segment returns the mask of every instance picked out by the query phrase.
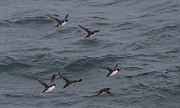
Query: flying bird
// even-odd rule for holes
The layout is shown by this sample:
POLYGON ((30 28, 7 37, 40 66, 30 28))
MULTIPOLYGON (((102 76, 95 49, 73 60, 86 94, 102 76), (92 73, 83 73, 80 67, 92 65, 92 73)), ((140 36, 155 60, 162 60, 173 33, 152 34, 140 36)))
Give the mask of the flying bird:
POLYGON ((42 81, 38 79, 37 79, 39 83, 43 85, 45 87, 44 91, 41 92, 48 92, 52 91, 55 87, 55 82, 54 84, 55 78, 55 74, 54 74, 51 79, 50 85, 49 85, 42 81))
POLYGON ((84 38, 92 37, 93 36, 98 32, 100 31, 98 30, 90 31, 90 30, 80 25, 79 24, 80 28, 82 28, 84 30, 88 33, 86 37, 84 38))
POLYGON ((75 80, 71 80, 67 79, 64 75, 59 72, 58 75, 59 73, 60 78, 61 78, 66 81, 66 83, 63 88, 65 88, 71 85, 72 85, 77 82, 81 82, 82 80, 83 79, 75 80))
POLYGON ((112 94, 109 90, 111 89, 109 88, 104 88, 96 92, 97 93, 96 96, 101 95, 99 94, 105 93, 110 94, 108 95, 113 96, 113 92, 112 94))
POLYGON ((59 19, 54 17, 50 15, 48 16, 55 21, 56 21, 59 23, 55 26, 53 27, 57 27, 65 25, 67 23, 68 19, 67 19, 69 15, 67 14, 63 20, 59 20, 59 19))
POLYGON ((118 73, 121 69, 118 68, 118 64, 115 64, 117 65, 113 68, 102 66, 100 66, 100 68, 108 70, 109 72, 106 76, 106 77, 111 76, 112 76, 118 73))

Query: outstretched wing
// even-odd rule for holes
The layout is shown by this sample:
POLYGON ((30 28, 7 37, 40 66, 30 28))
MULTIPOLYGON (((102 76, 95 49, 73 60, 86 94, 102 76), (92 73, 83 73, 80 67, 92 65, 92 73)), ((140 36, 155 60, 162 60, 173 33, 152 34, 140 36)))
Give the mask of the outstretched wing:
POLYGON ((100 66, 100 68, 105 69, 109 71, 113 71, 111 68, 103 66, 100 66))
POLYGON ((113 96, 113 93, 109 92, 111 91, 107 91, 105 92, 111 96, 113 96))
POLYGON ((69 82, 69 81, 66 77, 62 76, 64 75, 59 72, 59 76, 64 80, 67 82, 69 82))
POLYGON ((90 30, 80 25, 79 26, 88 33, 92 32, 90 31, 88 31, 90 30))
POLYGON ((101 32, 99 30, 95 30, 92 32, 96 33, 97 32, 101 32))
POLYGON ((45 83, 42 81, 38 79, 37 79, 39 83, 40 83, 46 88, 50 87, 45 83))
POLYGON ((76 83, 77 82, 81 82, 83 80, 81 79, 77 80, 73 80, 72 82, 76 83))
POLYGON ((54 84, 55 78, 55 74, 54 74, 51 79, 50 85, 54 84))
POLYGON ((117 63, 116 66, 113 68, 117 69, 118 65, 117 63))
POLYGON ((67 14, 64 19, 64 20, 68 20, 67 19, 69 15, 67 14))
POLYGON ((50 18, 56 21, 61 22, 60 20, 50 15, 49 16, 50 18))
POLYGON ((96 96, 100 95, 103 91, 104 90, 100 90, 95 93, 97 93, 96 96))

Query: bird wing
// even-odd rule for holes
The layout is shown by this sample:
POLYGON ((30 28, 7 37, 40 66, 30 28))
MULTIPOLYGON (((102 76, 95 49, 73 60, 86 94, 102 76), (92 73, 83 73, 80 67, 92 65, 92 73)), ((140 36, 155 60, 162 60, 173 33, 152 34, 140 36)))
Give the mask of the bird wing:
POLYGON ((104 90, 100 90, 96 92, 97 94, 97 96, 101 94, 103 91, 104 90))
POLYGON ((96 33, 97 32, 101 32, 99 30, 95 30, 92 32, 96 33))
POLYGON ((54 74, 51 79, 50 85, 54 84, 55 78, 55 74, 54 74))
POLYGON ((77 80, 74 80, 72 81, 73 83, 80 82, 83 80, 81 79, 77 80))
POLYGON ((67 77, 62 76, 64 75, 59 72, 59 76, 64 80, 67 82, 71 81, 66 78, 67 77))
POLYGON ((100 68, 105 69, 109 71, 112 71, 112 69, 108 67, 102 66, 100 66, 100 68))
POLYGON ((69 15, 67 14, 64 19, 64 20, 68 20, 67 19, 69 15))
POLYGON ((111 72, 109 72, 106 76, 106 77, 110 76, 111 72))
POLYGON ((88 33, 90 33, 89 29, 86 28, 80 25, 79 26, 88 33))
POLYGON ((49 16, 50 18, 56 21, 60 22, 62 21, 50 15, 49 16))
POLYGON ((117 63, 116 66, 113 68, 117 69, 118 65, 117 63))
POLYGON ((111 91, 107 91, 105 92, 111 96, 113 96, 113 93, 109 92, 111 91))
POLYGON ((42 81, 38 79, 37 79, 39 83, 40 83, 46 88, 50 87, 45 83, 42 81))

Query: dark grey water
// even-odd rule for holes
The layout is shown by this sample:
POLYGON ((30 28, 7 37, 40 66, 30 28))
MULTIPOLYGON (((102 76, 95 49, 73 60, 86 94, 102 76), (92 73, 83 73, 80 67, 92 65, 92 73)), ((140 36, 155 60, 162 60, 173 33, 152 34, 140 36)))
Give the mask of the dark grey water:
POLYGON ((58 107, 65 108, 180 108, 180 13, 180 0, 88 0, 55 0, 51 1, 37 0, 1 0, 0 3, 0 83, 0 104, 1 108, 54 108, 58 107), (75 79, 83 78, 82 82, 67 88, 63 89, 65 82, 57 76, 56 83, 56 87, 51 93, 41 93, 44 88, 37 82, 37 77, 49 83, 51 76, 60 71, 64 73, 70 78, 75 79), (122 70, 115 76, 106 78, 107 71, 99 68, 99 66, 108 66, 113 67, 118 63, 122 70), (65 26, 57 28, 52 27, 57 24, 47 15, 51 14, 61 19, 67 14, 69 14, 69 21, 65 26), (100 30, 94 37, 85 40, 86 32, 79 27, 79 23, 89 28, 100 30), (115 96, 109 96, 105 94, 98 96, 94 96, 98 90, 105 87, 110 87, 115 96))

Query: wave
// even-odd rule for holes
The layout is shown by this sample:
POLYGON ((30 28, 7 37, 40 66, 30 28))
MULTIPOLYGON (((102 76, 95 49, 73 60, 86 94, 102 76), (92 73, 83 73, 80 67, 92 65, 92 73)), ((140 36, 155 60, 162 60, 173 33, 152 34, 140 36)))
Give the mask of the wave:
POLYGON ((113 63, 111 64, 112 66, 112 67, 116 64, 117 60, 118 62, 120 58, 123 58, 116 55, 113 55, 109 54, 111 55, 107 55, 100 57, 84 57, 80 59, 75 60, 71 62, 66 66, 63 68, 66 69, 68 71, 72 72, 76 71, 81 72, 83 71, 84 73, 84 71, 93 70, 97 68, 99 68, 99 66, 103 65, 113 63))
POLYGON ((120 2, 122 1, 115 0, 113 1, 109 1, 97 2, 99 1, 93 2, 94 1, 90 2, 88 1, 85 3, 89 5, 89 6, 102 7, 111 6, 116 5, 120 2))
POLYGON ((50 18, 49 20, 47 15, 47 17, 43 16, 38 16, 34 17, 27 17, 19 18, 21 17, 15 18, 13 18, 9 20, 6 21, 10 23, 8 24, 14 25, 29 26, 33 25, 32 26, 32 27, 36 26, 37 27, 45 25, 51 23, 52 21, 50 18))
POLYGON ((15 71, 16 69, 16 71, 23 68, 31 67, 31 65, 23 63, 20 62, 16 60, 11 57, 8 56, 6 57, 5 58, 1 60, 0 66, 0 70, 4 72, 15 71))
POLYGON ((167 13, 178 11, 178 7, 179 7, 178 3, 177 3, 170 1, 165 1, 161 2, 162 1, 158 2, 155 2, 151 5, 150 5, 143 9, 146 11, 151 11, 152 10, 154 12, 162 14, 162 13, 166 13, 169 12, 167 13))
POLYGON ((126 76, 126 78, 135 78, 145 76, 150 76, 155 75, 160 72, 153 71, 151 72, 147 72, 141 73, 136 75, 126 76))
POLYGON ((7 20, 0 22, 0 27, 10 27, 11 25, 9 21, 7 20))
POLYGON ((128 30, 135 29, 139 27, 141 27, 141 25, 137 23, 136 23, 133 21, 121 21, 123 22, 116 23, 115 22, 111 28, 113 29, 110 31, 115 31, 128 30))
POLYGON ((162 34, 167 31, 169 31, 167 32, 173 31, 177 29, 179 25, 177 24, 175 25, 166 25, 156 29, 151 30, 143 34, 139 35, 142 36, 140 35, 144 36, 145 34, 145 36, 150 35, 155 35, 153 36, 157 35, 162 34))
POLYGON ((37 48, 25 49, 28 51, 51 51, 53 49, 46 47, 42 47, 44 48, 37 48))
MULTIPOLYGON (((87 39, 81 39, 76 43, 74 44, 76 45, 80 45, 93 46, 99 46, 100 45, 102 40, 96 39, 89 39, 91 40, 87 39)), ((86 36, 85 34, 84 38, 86 36)))
POLYGON ((130 67, 124 67, 123 70, 132 71, 138 71, 139 69, 139 71, 144 69, 141 67, 136 66, 132 66, 130 67))
POLYGON ((18 93, 10 93, 6 94, 7 93, 3 94, 0 94, 6 98, 43 98, 43 97, 36 94, 32 94, 18 93))
POLYGON ((2 64, 0 64, 0 70, 3 71, 10 71, 19 70, 20 69, 29 67, 31 65, 23 64, 25 63, 16 62, 16 63, 2 64))

